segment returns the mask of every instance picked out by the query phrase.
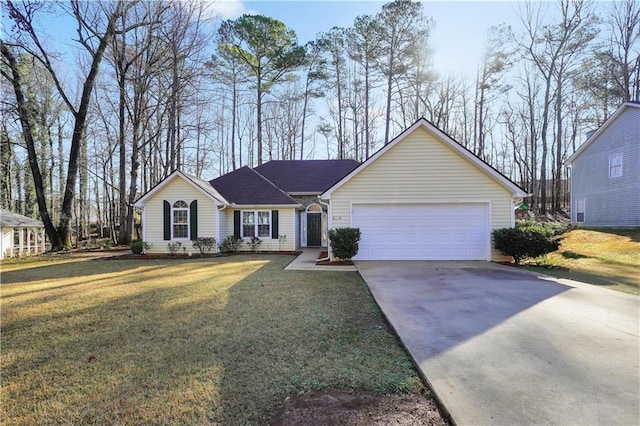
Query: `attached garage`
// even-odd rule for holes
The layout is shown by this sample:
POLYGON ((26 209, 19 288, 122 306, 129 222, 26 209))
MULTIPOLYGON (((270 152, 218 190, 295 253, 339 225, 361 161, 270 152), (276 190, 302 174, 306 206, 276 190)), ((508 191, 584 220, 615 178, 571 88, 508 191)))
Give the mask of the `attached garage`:
POLYGON ((361 239, 356 260, 505 260, 505 256, 492 247, 491 232, 496 229, 514 226, 515 221, 514 208, 529 194, 425 119, 421 119, 321 195, 321 199, 329 205, 328 214, 329 228, 360 227, 361 239))
POLYGON ((360 228, 362 236, 360 247, 356 260, 487 260, 491 259, 490 240, 490 216, 488 203, 427 203, 383 204, 353 204, 352 209, 352 220, 353 226, 360 228))

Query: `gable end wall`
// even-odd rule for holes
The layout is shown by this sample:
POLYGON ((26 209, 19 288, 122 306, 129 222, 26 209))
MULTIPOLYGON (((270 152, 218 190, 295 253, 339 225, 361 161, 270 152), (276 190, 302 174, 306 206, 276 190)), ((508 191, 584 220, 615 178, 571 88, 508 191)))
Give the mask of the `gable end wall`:
POLYGON ((577 222, 577 204, 579 200, 585 199, 585 217, 584 226, 640 226, 640 108, 629 107, 594 140, 573 162, 571 172, 571 220, 577 222), (609 155, 623 153, 623 175, 617 178, 609 178, 609 155))
MULTIPOLYGON (((163 201, 167 200, 171 205, 178 200, 183 200, 189 204, 194 200, 198 200, 198 237, 216 237, 216 207, 213 201, 182 178, 179 175, 156 193, 144 205, 144 239, 150 246, 147 253, 168 253, 168 241, 163 240, 163 226, 164 222, 163 211, 163 201)), ((186 249, 187 253, 200 253, 197 249, 193 248, 190 239, 179 240, 186 249)))
MULTIPOLYGON (((418 128, 332 194, 331 203, 331 228, 351 226, 351 204, 361 202, 418 202, 422 203, 437 202, 489 202, 491 217, 491 229, 495 229, 513 226, 512 194, 482 170, 424 129, 418 128)), ((492 248, 492 260, 505 260, 504 255, 492 248)), ((388 219, 403 221, 402 216, 388 219)))

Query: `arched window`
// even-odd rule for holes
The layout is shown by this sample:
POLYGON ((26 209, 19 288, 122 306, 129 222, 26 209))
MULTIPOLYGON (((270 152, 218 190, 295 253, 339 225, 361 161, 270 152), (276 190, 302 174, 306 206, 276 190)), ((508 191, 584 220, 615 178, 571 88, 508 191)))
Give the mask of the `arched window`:
POLYGON ((174 203, 172 209, 172 239, 189 239, 189 205, 185 201, 179 200, 174 203))
POLYGON ((312 204, 307 207, 307 212, 310 213, 320 213, 322 212, 322 208, 318 205, 316 204, 312 204))

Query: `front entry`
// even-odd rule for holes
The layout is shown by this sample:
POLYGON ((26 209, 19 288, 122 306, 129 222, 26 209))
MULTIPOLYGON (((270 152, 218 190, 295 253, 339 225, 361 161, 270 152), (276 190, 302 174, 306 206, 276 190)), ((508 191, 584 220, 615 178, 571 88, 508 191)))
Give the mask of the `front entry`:
POLYGON ((307 212, 307 246, 312 247, 317 247, 321 246, 322 240, 322 213, 311 213, 307 212))

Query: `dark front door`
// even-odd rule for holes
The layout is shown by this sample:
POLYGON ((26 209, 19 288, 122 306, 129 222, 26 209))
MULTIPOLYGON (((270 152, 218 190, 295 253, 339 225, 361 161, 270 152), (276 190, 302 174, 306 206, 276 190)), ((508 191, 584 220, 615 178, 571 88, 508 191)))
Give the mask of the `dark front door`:
POLYGON ((322 242, 322 226, 321 213, 307 213, 307 246, 314 247, 321 246, 322 242))

